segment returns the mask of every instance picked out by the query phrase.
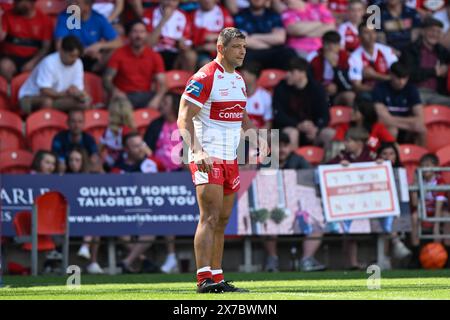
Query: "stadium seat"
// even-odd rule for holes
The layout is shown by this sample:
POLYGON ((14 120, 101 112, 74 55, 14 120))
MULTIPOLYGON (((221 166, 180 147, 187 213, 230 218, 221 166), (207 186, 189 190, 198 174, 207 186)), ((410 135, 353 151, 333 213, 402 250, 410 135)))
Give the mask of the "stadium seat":
POLYGON ((150 123, 157 118, 160 117, 160 112, 154 109, 144 108, 143 109, 139 109, 134 111, 134 120, 139 133, 142 135, 144 135, 147 128, 150 123))
POLYGON ((8 88, 8 85, 7 80, 0 76, 0 110, 3 109, 9 109, 8 88))
POLYGON ((48 15, 52 15, 55 16, 57 15, 67 8, 67 2, 64 0, 36 0, 36 5, 40 10, 48 15))
POLYGON ((422 147, 410 144, 404 144, 399 146, 400 159, 402 163, 407 171, 408 183, 413 185, 414 181, 415 171, 419 163, 421 157, 429 152, 428 150, 422 147))
MULTIPOLYGON (((13 224, 18 242, 22 242, 21 238, 22 239, 27 236, 31 238, 31 221, 32 213, 28 211, 23 211, 15 214, 13 220, 13 224)), ((51 236, 47 235, 38 235, 38 251, 49 251, 55 249, 55 245, 53 241, 51 236)), ((29 251, 33 250, 32 249, 31 241, 27 242, 23 242, 22 249, 29 251)))
POLYGON ((297 149, 296 152, 299 155, 303 157, 311 164, 315 166, 321 163, 323 159, 324 155, 324 149, 319 147, 311 146, 305 146, 297 149))
POLYGON ((30 169, 33 159, 33 154, 29 151, 17 149, 18 150, 9 150, 0 152, 0 173, 10 174, 14 174, 29 173, 30 169))
POLYGON ((5 110, 0 110, 0 152, 11 149, 21 149, 25 147, 23 132, 23 123, 21 118, 16 114, 12 112, 5 110))
POLYGON ((272 91, 275 86, 282 80, 285 78, 287 72, 283 70, 277 69, 263 69, 259 77, 257 82, 258 86, 262 87, 270 91, 272 91))
POLYGON ((182 70, 170 70, 165 73, 166 79, 166 83, 167 89, 171 92, 182 95, 187 83, 192 74, 189 72, 182 70))
POLYGON ((95 138, 97 143, 99 143, 101 137, 102 137, 105 130, 108 126, 109 118, 109 112, 106 110, 85 110, 85 126, 84 131, 90 134, 95 138))
POLYGON ((59 131, 67 129, 67 115, 60 111, 52 109, 42 109, 29 115, 26 121, 26 137, 30 148, 34 151, 36 151, 40 149, 51 150, 51 146, 53 138, 59 131))
POLYGON ((450 131, 450 108, 445 106, 435 105, 429 105, 424 108, 424 116, 425 124, 427 128, 427 148, 432 152, 434 152, 441 148, 445 146, 449 143, 450 131))
POLYGON ((86 92, 89 94, 92 99, 92 105, 96 107, 96 108, 103 107, 105 106, 106 96, 103 86, 102 79, 98 75, 88 72, 84 72, 84 84, 86 92))
MULTIPOLYGON (((450 167, 450 144, 448 144, 448 145, 440 149, 436 152, 436 154, 438 157, 440 162, 440 166, 445 167, 450 167)), ((450 184, 450 172, 443 172, 442 175, 445 181, 450 184)))
MULTIPOLYGON (((64 275, 68 264, 68 258, 69 234, 68 227, 69 205, 67 200, 60 192, 50 191, 36 198, 33 207, 32 215, 25 215, 21 218, 22 228, 27 226, 28 222, 31 227, 31 237, 27 235, 15 238, 19 242, 31 244, 32 270, 33 275, 37 275, 38 258, 37 255, 39 241, 37 236, 42 235, 49 236, 64 235, 63 256, 63 265, 62 272, 64 275), (36 225, 33 229, 33 216, 36 216, 36 225), (33 242, 37 243, 34 249, 33 247, 33 242), (31 219, 31 222, 26 221, 26 219, 31 219)), ((26 231, 25 228, 21 231, 26 231)))
POLYGON ((332 106, 330 109, 330 119, 329 126, 333 128, 341 124, 348 123, 351 121, 352 108, 347 106, 332 106))
POLYGON ((10 98, 11 102, 11 106, 12 108, 17 110, 19 109, 18 100, 18 95, 20 88, 27 79, 31 73, 29 72, 24 72, 17 75, 12 79, 11 84, 11 94, 10 98))

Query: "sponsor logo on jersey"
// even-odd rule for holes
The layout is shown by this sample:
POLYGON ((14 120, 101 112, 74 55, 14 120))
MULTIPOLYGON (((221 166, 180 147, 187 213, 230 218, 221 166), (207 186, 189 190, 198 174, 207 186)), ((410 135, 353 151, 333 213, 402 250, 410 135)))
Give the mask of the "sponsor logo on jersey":
POLYGON ((203 84, 200 83, 194 80, 190 80, 185 90, 186 93, 199 97, 203 89, 203 84))
POLYGON ((228 101, 226 102, 212 102, 211 105, 210 118, 214 120, 227 121, 242 121, 243 115, 243 110, 245 109, 246 101, 228 101))

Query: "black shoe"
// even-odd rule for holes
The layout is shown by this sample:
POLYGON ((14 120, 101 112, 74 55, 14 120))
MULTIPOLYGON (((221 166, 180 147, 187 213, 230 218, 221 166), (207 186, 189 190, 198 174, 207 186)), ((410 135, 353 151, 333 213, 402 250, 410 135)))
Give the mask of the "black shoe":
POLYGON ((136 273, 128 267, 124 262, 119 262, 118 264, 117 262, 117 267, 121 269, 122 274, 131 274, 136 273))
POLYGON ((216 283, 211 279, 206 279, 200 283, 197 287, 197 293, 222 293, 224 292, 224 288, 222 284, 220 283, 216 283))
POLYGON ((231 281, 223 281, 219 283, 222 284, 224 292, 233 292, 244 293, 249 292, 249 290, 235 287, 235 286, 231 284, 231 281))
POLYGON ((161 272, 160 267, 155 264, 151 261, 147 259, 146 259, 142 261, 142 267, 141 272, 144 273, 159 273, 161 272))

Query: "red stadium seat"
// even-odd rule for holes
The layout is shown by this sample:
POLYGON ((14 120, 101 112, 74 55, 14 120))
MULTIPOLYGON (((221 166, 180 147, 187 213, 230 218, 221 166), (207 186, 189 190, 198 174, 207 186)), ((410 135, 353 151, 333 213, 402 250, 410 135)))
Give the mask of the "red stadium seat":
POLYGON ((9 109, 10 105, 9 107, 8 90, 8 85, 7 80, 0 76, 0 110, 3 109, 9 109))
POLYGON ((33 154, 30 152, 25 150, 21 150, 9 150, 0 152, 0 173, 18 174, 23 173, 28 173, 33 160, 33 154))
POLYGON ((296 152, 299 156, 300 155, 306 159, 309 163, 313 165, 317 165, 321 163, 323 159, 324 155, 324 149, 319 147, 311 146, 305 146, 297 149, 296 152))
POLYGON ((262 70, 257 82, 258 86, 262 87, 270 91, 272 91, 275 86, 282 80, 286 77, 286 71, 278 69, 264 69, 266 70, 262 70))
POLYGON ((165 73, 166 81, 166 85, 169 91, 176 93, 181 95, 183 92, 186 86, 188 79, 193 75, 189 72, 182 70, 170 70, 165 73))
POLYGON ((449 143, 450 131, 450 108, 445 106, 435 105, 429 105, 424 108, 424 118, 425 124, 427 128, 427 148, 432 152, 434 152, 441 148, 445 146, 449 143))
MULTIPOLYGON (((450 167, 450 144, 448 144, 448 145, 440 149, 436 152, 436 154, 438 157, 440 162, 440 166, 445 167, 450 167)), ((443 174, 442 174, 445 181, 450 184, 450 172, 443 172, 443 174)))
MULTIPOLYGON (((62 272, 65 273, 68 262, 68 252, 69 236, 68 223, 69 207, 68 202, 64 196, 58 192, 52 191, 44 194, 36 198, 33 207, 33 212, 30 214, 23 214, 16 220, 21 228, 21 232, 25 233, 27 226, 31 226, 31 232, 20 237, 15 237, 19 242, 27 244, 26 249, 33 251, 32 242, 34 237, 37 245, 36 248, 38 252, 39 242, 39 236, 43 236, 64 235, 63 264, 62 272), (35 230, 38 231, 34 234, 32 216, 36 216, 36 223, 35 230)), ((38 264, 36 251, 35 260, 32 252, 32 263, 33 275, 37 275, 37 268, 38 264)), ((51 248, 51 243, 47 240, 46 244, 51 248)))
POLYGON ((341 124, 348 123, 351 121, 352 108, 347 106, 332 106, 330 109, 330 121, 329 126, 334 128, 335 127, 341 124))
POLYGON ((134 120, 138 131, 142 136, 144 135, 147 128, 150 123, 157 118, 160 117, 160 112, 154 109, 144 108, 143 109, 139 109, 134 111, 134 120))
POLYGON ((95 138, 97 143, 99 143, 100 139, 103 135, 105 130, 108 126, 109 120, 109 112, 106 110, 86 110, 85 113, 85 126, 84 130, 95 138))
POLYGON ((84 72, 84 84, 86 92, 89 94, 92 99, 92 105, 96 107, 101 107, 105 106, 106 96, 103 86, 102 79, 98 75, 88 72, 84 72))
POLYGON ((0 110, 0 152, 11 149, 21 149, 25 147, 23 132, 23 123, 21 118, 16 114, 12 112, 5 110, 0 110))
POLYGON ((12 79, 11 84, 11 99, 10 97, 11 103, 11 107, 15 109, 19 109, 18 100, 18 95, 20 88, 28 78, 31 73, 29 72, 24 72, 22 73, 17 75, 12 79))
POLYGON ((429 152, 428 150, 422 147, 410 144, 404 144, 399 146, 400 159, 406 170, 407 170, 408 182, 410 184, 414 183, 415 170, 419 164, 420 158, 429 152))
POLYGON ((26 135, 29 146, 34 152, 40 149, 51 150, 51 146, 53 138, 59 131, 67 129, 67 115, 60 111, 52 109, 42 109, 29 115, 26 121, 26 135))
MULTIPOLYGON (((15 214, 13 219, 13 223, 17 238, 27 237, 31 237, 31 220, 32 214, 28 211, 23 211, 15 214)), ((55 245, 50 235, 40 235, 38 229, 38 251, 49 251, 55 249, 55 245)), ((31 251, 32 247, 31 242, 24 242, 22 248, 23 250, 31 251)))
POLYGON ((57 15, 67 8, 67 2, 64 0, 37 0, 36 3, 37 8, 41 9, 40 10, 48 15, 52 15, 56 16, 57 15))

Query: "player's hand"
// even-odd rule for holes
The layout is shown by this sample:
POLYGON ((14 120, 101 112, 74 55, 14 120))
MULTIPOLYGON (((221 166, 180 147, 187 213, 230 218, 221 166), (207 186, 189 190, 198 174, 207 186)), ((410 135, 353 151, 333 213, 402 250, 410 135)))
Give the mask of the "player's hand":
POLYGON ((208 173, 212 171, 213 166, 213 162, 209 155, 204 151, 200 151, 200 152, 194 154, 194 162, 197 166, 199 171, 202 172, 208 173))
POLYGON ((262 162, 268 155, 270 151, 270 149, 268 145, 267 140, 261 137, 259 137, 258 140, 258 160, 262 162))

